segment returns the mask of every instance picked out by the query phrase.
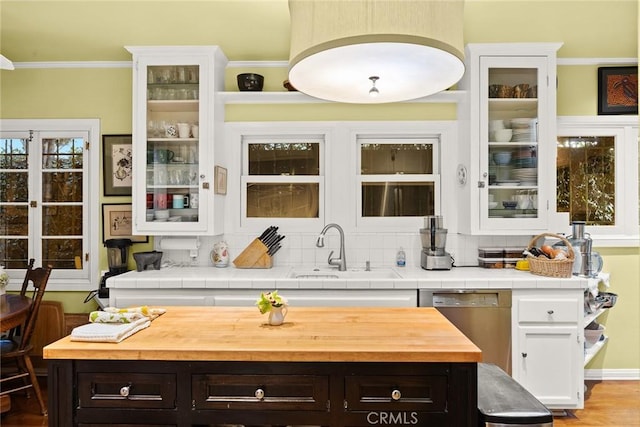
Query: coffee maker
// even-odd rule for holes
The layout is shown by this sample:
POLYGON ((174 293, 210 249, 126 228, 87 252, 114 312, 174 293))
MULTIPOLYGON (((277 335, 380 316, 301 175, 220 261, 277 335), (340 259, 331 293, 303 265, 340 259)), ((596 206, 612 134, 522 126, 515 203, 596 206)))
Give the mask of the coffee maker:
POLYGON ((98 298, 109 298, 109 290, 106 286, 106 280, 111 277, 121 274, 127 271, 129 248, 132 244, 131 239, 109 239, 104 242, 107 249, 107 256, 109 268, 109 271, 105 273, 101 279, 98 294, 98 298))
POLYGON ((445 251, 446 240, 447 236, 447 229, 443 228, 442 220, 442 216, 429 216, 425 218, 425 228, 420 228, 420 233, 422 245, 421 260, 421 267, 426 270, 450 270, 452 267, 452 258, 450 254, 445 251))

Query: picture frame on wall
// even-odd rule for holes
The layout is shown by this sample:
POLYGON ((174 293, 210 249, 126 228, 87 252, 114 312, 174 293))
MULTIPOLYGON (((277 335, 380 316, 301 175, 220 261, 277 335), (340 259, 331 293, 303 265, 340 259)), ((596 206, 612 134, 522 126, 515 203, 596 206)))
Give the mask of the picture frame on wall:
POLYGON ((215 182, 214 183, 214 194, 227 195, 227 169, 223 167, 219 166, 215 166, 214 171, 215 182))
POLYGON ((133 221, 132 208, 132 204, 115 204, 102 204, 102 227, 103 243, 110 239, 129 239, 134 243, 148 243, 148 236, 136 236, 132 235, 132 225, 133 221))
POLYGON ((598 115, 638 115, 638 68, 634 66, 623 66, 619 67, 598 67, 598 115))
POLYGON ((103 148, 102 152, 103 158, 103 172, 104 196, 131 196, 132 188, 132 134, 123 134, 121 135, 103 135, 103 148))

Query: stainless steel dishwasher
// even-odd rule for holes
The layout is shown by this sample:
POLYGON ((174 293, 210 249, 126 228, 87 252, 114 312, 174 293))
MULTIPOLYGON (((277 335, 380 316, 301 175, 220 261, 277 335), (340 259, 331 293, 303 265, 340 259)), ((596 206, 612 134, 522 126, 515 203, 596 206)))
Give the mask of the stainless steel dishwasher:
POLYGON ((419 307, 435 307, 480 349, 483 354, 483 362, 492 363, 500 367, 506 372, 511 374, 511 302, 512 298, 510 290, 419 290, 419 307))

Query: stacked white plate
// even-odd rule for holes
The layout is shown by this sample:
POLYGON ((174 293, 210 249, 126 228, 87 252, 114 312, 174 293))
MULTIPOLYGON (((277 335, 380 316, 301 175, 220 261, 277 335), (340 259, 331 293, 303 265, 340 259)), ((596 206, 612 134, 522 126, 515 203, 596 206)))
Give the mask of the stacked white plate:
POLYGON ((537 185, 537 168, 516 168, 511 171, 511 176, 519 181, 521 185, 537 185))
POLYGON ((511 126, 513 133, 511 141, 514 142, 533 142, 537 141, 537 119, 525 118, 515 118, 511 120, 511 126))

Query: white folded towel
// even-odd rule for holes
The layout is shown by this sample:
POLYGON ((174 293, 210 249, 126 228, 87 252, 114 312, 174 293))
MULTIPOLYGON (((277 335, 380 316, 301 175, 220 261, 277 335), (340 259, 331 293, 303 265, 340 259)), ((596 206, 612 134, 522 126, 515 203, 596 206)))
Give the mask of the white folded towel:
POLYGON ((150 326, 151 322, 149 318, 144 317, 129 323, 91 323, 77 327, 72 330, 71 337, 71 341, 80 341, 103 342, 118 343, 139 331, 150 326))

